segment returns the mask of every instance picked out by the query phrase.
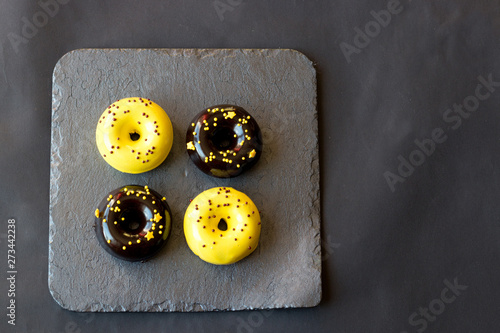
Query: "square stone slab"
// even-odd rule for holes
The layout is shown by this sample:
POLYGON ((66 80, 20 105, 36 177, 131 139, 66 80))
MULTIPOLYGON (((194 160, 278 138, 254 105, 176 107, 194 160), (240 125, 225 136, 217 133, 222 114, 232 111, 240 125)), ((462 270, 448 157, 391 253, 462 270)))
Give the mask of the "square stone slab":
POLYGON ((49 288, 55 300, 64 308, 77 311, 203 311, 308 307, 317 305, 321 297, 319 175, 316 98, 316 77, 313 65, 304 55, 294 50, 210 49, 84 49, 69 52, 57 63, 53 76, 53 99, 51 161, 49 261, 49 288), (192 253, 186 243, 183 232, 183 216, 190 199, 206 189, 219 186, 230 186, 247 194, 261 210, 262 224, 260 244, 254 253, 236 264, 220 266, 205 263, 192 253), (145 263, 125 262, 108 255, 98 243, 93 229, 95 208, 110 190, 129 184, 147 185, 166 197, 171 208, 173 218, 172 231, 167 244, 156 257, 145 263), (125 174, 110 167, 99 155, 95 142, 95 131, 97 120, 106 107, 114 101, 131 96, 149 98, 159 104, 171 118, 174 129, 174 145, 164 164, 149 172, 137 175, 125 174), (186 154, 185 133, 193 117, 204 108, 218 104, 236 104, 247 110, 258 121, 263 133, 264 149, 260 161, 254 168, 234 179, 217 179, 206 175, 197 169, 186 154))

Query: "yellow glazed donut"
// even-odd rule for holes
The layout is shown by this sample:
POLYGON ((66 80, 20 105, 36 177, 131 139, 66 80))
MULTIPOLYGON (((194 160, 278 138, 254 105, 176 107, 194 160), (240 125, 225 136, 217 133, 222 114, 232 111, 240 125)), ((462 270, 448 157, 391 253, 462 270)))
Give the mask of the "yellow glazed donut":
POLYGON ((105 110, 99 119, 96 130, 96 142, 99 151, 104 160, 114 168, 122 172, 134 174, 150 171, 158 166, 165 160, 171 149, 173 141, 173 131, 172 124, 168 116, 160 106, 148 99, 137 97, 131 97, 116 101, 105 110))
POLYGON ((253 252, 258 244, 261 228, 261 221, 259 212, 257 208, 247 195, 232 188, 221 187, 207 190, 198 195, 191 203, 187 209, 184 219, 184 231, 187 243, 191 250, 203 260, 212 264, 221 265, 232 264, 244 258, 253 252))

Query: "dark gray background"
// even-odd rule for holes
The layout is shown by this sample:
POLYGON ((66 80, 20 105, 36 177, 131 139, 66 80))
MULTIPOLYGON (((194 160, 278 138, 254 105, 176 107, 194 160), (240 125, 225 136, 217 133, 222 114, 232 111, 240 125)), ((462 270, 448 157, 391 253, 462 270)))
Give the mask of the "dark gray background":
POLYGON ((0 194, 0 267, 0 332, 131 332, 155 330, 163 331, 250 332, 288 331, 383 332, 415 332, 424 325, 411 326, 408 319, 416 310, 438 304, 445 287, 444 280, 469 286, 437 316, 429 317, 426 332, 497 332, 500 326, 499 215, 499 163, 500 90, 493 93, 455 129, 443 119, 448 109, 474 94, 480 75, 500 81, 500 3, 496 1, 401 1, 402 10, 347 62, 339 46, 343 41, 352 45, 357 31, 375 18, 369 13, 387 8, 388 1, 258 1, 220 0, 231 7, 219 16, 212 1, 69 1, 16 51, 7 36, 22 35, 23 17, 30 22, 42 8, 33 0, 0 0, 0 120, 0 165, 2 190, 0 194), (226 313, 94 314, 84 315, 63 310, 52 300, 47 285, 49 170, 51 95, 51 74, 56 61, 67 51, 85 47, 131 47, 296 48, 317 63, 319 96, 323 260, 323 301, 317 308, 226 313), (398 173, 398 155, 408 158, 417 147, 414 141, 428 139, 435 128, 442 128, 447 138, 403 183, 397 183, 393 193, 382 175, 387 171, 398 173), (17 219, 17 327, 7 326, 6 239, 8 217, 17 219))

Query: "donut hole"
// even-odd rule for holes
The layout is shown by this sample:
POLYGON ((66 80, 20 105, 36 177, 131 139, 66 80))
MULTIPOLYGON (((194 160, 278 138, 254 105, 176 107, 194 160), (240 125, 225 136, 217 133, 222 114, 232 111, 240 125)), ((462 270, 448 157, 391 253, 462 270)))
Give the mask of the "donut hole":
POLYGON ((140 233, 145 227, 147 223, 146 217, 142 211, 133 209, 124 210, 119 219, 119 227, 126 233, 133 235, 140 233))
POLYGON ((130 139, 133 141, 138 141, 140 138, 140 134, 134 131, 133 133, 129 133, 130 139))
POLYGON ((220 220, 217 226, 220 231, 226 231, 228 228, 227 222, 223 219, 220 219, 220 220))
POLYGON ((212 135, 211 140, 213 145, 216 149, 221 151, 230 150, 236 146, 237 142, 236 138, 234 136, 234 132, 232 128, 222 127, 222 128, 215 130, 212 135))

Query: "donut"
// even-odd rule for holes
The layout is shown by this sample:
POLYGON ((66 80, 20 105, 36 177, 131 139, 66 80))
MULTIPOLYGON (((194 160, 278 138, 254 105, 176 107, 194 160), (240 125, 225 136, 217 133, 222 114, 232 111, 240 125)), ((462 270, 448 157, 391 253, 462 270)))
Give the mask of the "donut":
POLYGON ((95 230, 99 244, 109 253, 115 257, 129 261, 141 261, 151 258, 165 245, 171 229, 171 214, 170 209, 165 198, 147 186, 128 185, 112 191, 102 200, 95 212, 95 230))
POLYGON ((193 253, 206 262, 217 265, 227 265, 237 262, 251 254, 257 247, 259 240, 261 228, 261 221, 259 212, 256 206, 247 195, 232 188, 220 187, 206 190, 193 199, 186 211, 184 219, 184 231, 187 244, 193 253))
POLYGON ((191 159, 198 168, 205 173, 212 176, 222 178, 236 177, 256 164, 261 155, 263 142, 261 131, 257 123, 251 115, 241 107, 233 105, 218 105, 206 109, 199 113, 192 121, 187 131, 186 138, 187 151, 191 159))
POLYGON ((173 129, 172 124, 168 116, 160 106, 150 100, 139 97, 130 97, 119 100, 107 107, 100 117, 96 129, 96 142, 100 154, 108 164, 121 172, 135 174, 149 171, 157 167, 165 160, 171 149, 173 141, 173 129))

